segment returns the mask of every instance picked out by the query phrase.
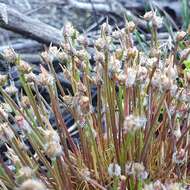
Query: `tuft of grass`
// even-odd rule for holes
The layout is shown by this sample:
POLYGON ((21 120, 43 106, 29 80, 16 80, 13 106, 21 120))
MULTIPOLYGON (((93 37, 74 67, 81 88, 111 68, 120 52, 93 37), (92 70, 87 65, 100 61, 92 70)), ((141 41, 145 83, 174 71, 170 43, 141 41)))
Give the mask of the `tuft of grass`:
POLYGON ((189 34, 183 31, 179 32, 173 36, 173 40, 163 45, 158 38, 157 31, 163 20, 153 11, 145 13, 144 18, 150 27, 152 36, 150 43, 146 42, 147 47, 137 30, 134 21, 126 21, 126 27, 112 31, 112 27, 106 22, 101 27, 101 33, 98 39, 93 42, 93 53, 95 64, 90 64, 92 56, 88 51, 89 40, 81 34, 70 24, 65 25, 63 32, 64 41, 59 49, 53 46, 41 53, 42 61, 40 68, 40 74, 34 74, 30 65, 21 59, 13 49, 6 49, 1 55, 11 66, 16 64, 22 89, 17 89, 13 81, 5 75, 0 75, 0 91, 2 98, 0 106, 0 138, 7 147, 6 155, 9 165, 0 158, 0 185, 3 190, 11 189, 28 190, 64 190, 85 189, 89 190, 98 189, 102 190, 111 189, 115 190, 162 189, 185 189, 190 178, 189 163, 190 156, 189 149, 190 145, 189 136, 189 113, 190 107, 189 92, 190 78, 188 57, 190 53, 187 42, 189 34), (65 89, 54 69, 55 59, 62 69, 63 78, 71 85, 71 90, 65 89), (70 113, 74 121, 73 126, 68 126, 62 113, 63 107, 70 113), (39 88, 45 89, 49 97, 44 97, 39 88), (57 126, 55 128, 50 120, 51 115, 53 115, 57 126), (136 45, 133 40, 134 36, 139 37, 136 45), (183 62, 186 66, 186 73, 182 67, 183 62))

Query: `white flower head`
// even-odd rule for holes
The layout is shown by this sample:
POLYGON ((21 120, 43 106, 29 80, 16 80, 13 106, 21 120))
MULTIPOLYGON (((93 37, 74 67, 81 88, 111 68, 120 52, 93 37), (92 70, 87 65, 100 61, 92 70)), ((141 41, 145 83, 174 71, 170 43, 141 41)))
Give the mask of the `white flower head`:
POLYGON ((117 30, 116 30, 112 32, 112 37, 118 40, 121 36, 122 35, 121 31, 117 30))
POLYGON ((147 68, 143 66, 139 66, 137 73, 137 80, 141 82, 145 82, 148 74, 148 72, 147 68))
POLYGON ((138 116, 130 115, 126 117, 124 121, 124 131, 127 132, 133 132, 137 130, 145 127, 147 119, 145 118, 147 117, 142 116, 138 116))
POLYGON ((171 184, 167 184, 166 187, 167 190, 185 190, 186 188, 180 183, 169 183, 171 184))
POLYGON ((16 60, 18 56, 15 52, 13 48, 8 48, 3 51, 3 56, 5 60, 9 63, 14 63, 16 60))
POLYGON ((144 190, 166 190, 166 187, 158 180, 154 182, 149 184, 145 184, 145 185, 143 189, 144 190))
POLYGON ((71 22, 67 22, 64 27, 63 29, 63 33, 65 37, 73 37, 78 35, 78 32, 74 27, 71 22))
POLYGON ((159 16, 158 16, 156 11, 148 11, 150 12, 146 12, 144 16, 144 19, 151 22, 150 23, 150 24, 158 28, 162 27, 163 22, 163 18, 159 16))
POLYGON ((156 26, 157 28, 161 28, 163 24, 163 17, 162 17, 155 15, 154 16, 152 22, 152 24, 156 26))
POLYGON ((24 181, 20 187, 19 190, 29 190, 27 189, 36 190, 47 190, 47 189, 44 184, 40 181, 35 179, 29 179, 25 181, 24 181))
POLYGON ((22 177, 29 178, 33 176, 34 172, 30 167, 26 166, 25 167, 21 167, 19 171, 17 172, 19 172, 19 176, 17 177, 22 177))
POLYGON ((58 143, 53 141, 48 143, 45 145, 45 151, 47 155, 48 156, 53 159, 62 155, 63 154, 63 150, 61 145, 58 143))
POLYGON ((140 179, 144 180, 147 179, 148 175, 148 173, 145 169, 144 165, 142 163, 134 162, 130 162, 125 165, 125 169, 126 175, 130 175, 128 176, 132 175, 135 176, 140 179))
POLYGON ((178 150, 180 151, 177 150, 173 153, 172 158, 173 163, 179 164, 183 164, 185 161, 185 150, 183 149, 178 150))
POLYGON ((104 22, 101 26, 101 30, 106 34, 110 34, 112 31, 112 26, 105 22, 105 24, 104 22))
POLYGON ((19 115, 15 117, 16 121, 17 124, 20 129, 27 133, 31 133, 32 131, 32 129, 28 122, 25 120, 23 116, 19 115))
POLYGON ((15 135, 14 134, 14 133, 7 122, 3 122, 5 123, 0 124, 0 139, 4 142, 6 142, 8 139, 8 141, 13 139, 15 135))
POLYGON ((132 68, 128 68, 127 70, 126 79, 126 86, 129 87, 133 86, 135 84, 137 72, 136 70, 132 68))
POLYGON ((121 167, 116 163, 111 163, 108 168, 108 173, 110 177, 117 176, 117 177, 121 175, 121 167))
POLYGON ((15 87, 16 86, 12 84, 12 85, 6 87, 5 90, 9 95, 13 95, 17 93, 18 91, 19 90, 15 87))

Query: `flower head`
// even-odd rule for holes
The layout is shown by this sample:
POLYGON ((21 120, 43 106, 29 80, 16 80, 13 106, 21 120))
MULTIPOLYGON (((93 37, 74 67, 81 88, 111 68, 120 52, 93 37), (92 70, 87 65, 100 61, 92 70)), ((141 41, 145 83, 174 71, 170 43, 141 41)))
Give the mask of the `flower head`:
POLYGON ((7 122, 3 122, 5 123, 1 123, 0 126, 0 139, 4 142, 11 140, 15 137, 14 133, 7 122))
POLYGON ((124 132, 133 132, 137 130, 145 127, 146 122, 146 118, 143 116, 138 116, 130 115, 126 117, 124 121, 124 132))
POLYGON ((144 18, 146 21, 150 21, 151 23, 150 24, 158 28, 162 27, 163 22, 163 18, 159 16, 157 16, 156 11, 150 11, 145 13, 144 18))
POLYGON ((30 64, 22 60, 21 59, 18 65, 18 70, 23 73, 26 74, 30 73, 32 70, 32 68, 30 64))
POLYGON ((15 118, 17 124, 20 129, 27 133, 31 133, 32 131, 32 129, 28 122, 27 122, 23 116, 19 115, 18 114, 15 118))
POLYGON ((54 83, 54 77, 50 74, 48 72, 41 64, 40 66, 41 72, 39 76, 39 80, 41 84, 48 85, 53 85, 54 83))
POLYGON ((5 60, 9 63, 15 63, 18 56, 15 52, 14 49, 10 48, 8 48, 3 51, 3 56, 5 60))
POLYGON ((18 91, 19 90, 15 87, 16 86, 12 84, 12 85, 6 87, 5 90, 9 95, 15 95, 18 91))
POLYGON ((62 146, 61 147, 60 143, 58 143, 55 141, 52 141, 48 142, 45 146, 45 151, 48 157, 53 158, 55 158, 61 155, 62 155, 63 151, 62 146))
POLYGON ((108 168, 108 173, 110 177, 117 176, 117 177, 121 175, 121 167, 116 163, 111 163, 108 168))
POLYGON ((130 163, 126 164, 125 169, 126 175, 132 175, 144 180, 145 179, 148 177, 148 174, 146 170, 145 169, 144 165, 142 163, 134 162, 128 162, 130 163))
POLYGON ((25 181, 24 181, 20 187, 19 190, 47 190, 47 189, 44 184, 40 181, 35 179, 29 179, 25 181))
POLYGON ((126 83, 125 83, 127 87, 130 87, 134 85, 135 84, 137 72, 136 69, 132 68, 127 68, 126 79, 126 83))
POLYGON ((173 153, 172 158, 173 163, 179 164, 183 164, 185 161, 185 150, 183 149, 179 149, 181 150, 177 150, 173 153))
POLYGON ((145 190, 167 190, 165 186, 158 180, 154 182, 149 184, 145 184, 144 188, 142 189, 145 190))

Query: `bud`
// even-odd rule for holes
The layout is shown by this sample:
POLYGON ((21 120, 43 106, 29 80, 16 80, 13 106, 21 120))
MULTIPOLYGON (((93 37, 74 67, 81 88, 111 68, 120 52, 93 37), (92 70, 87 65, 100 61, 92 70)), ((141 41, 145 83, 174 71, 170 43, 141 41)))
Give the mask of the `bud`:
POLYGON ((62 51, 57 54, 57 58, 62 62, 63 62, 68 60, 68 55, 63 51, 62 51))
POLYGON ((23 73, 25 74, 29 74, 32 70, 32 67, 29 65, 30 64, 22 60, 21 59, 18 65, 18 70, 23 73))
POLYGON ((137 73, 137 77, 136 75, 138 81, 143 82, 146 80, 148 73, 148 72, 147 68, 143 66, 139 66, 137 73))
POLYGON ((121 31, 116 30, 112 32, 112 37, 117 40, 120 39, 121 35, 121 31))
POLYGON ((96 62, 102 63, 102 65, 105 61, 105 57, 104 53, 97 51, 96 52, 95 57, 94 57, 96 62))
POLYGON ((82 46, 87 47, 89 43, 87 37, 83 35, 79 35, 81 36, 78 36, 77 40, 79 44, 80 45, 84 45, 82 46))
POLYGON ((107 44, 105 39, 101 38, 98 38, 95 42, 95 47, 96 47, 98 51, 103 50, 105 47, 106 49, 107 44))
POLYGON ((131 31, 131 33, 135 30, 135 26, 136 27, 134 22, 132 21, 131 21, 127 23, 127 27, 130 33, 131 31))
POLYGON ((63 34, 65 38, 71 37, 72 38, 76 38, 78 36, 78 32, 74 27, 71 22, 67 22, 64 27, 63 30, 63 34))
POLYGON ((40 66, 41 72, 39 76, 39 82, 44 85, 53 85, 54 83, 54 77, 50 74, 48 72, 41 64, 40 66))
POLYGON ((77 87, 78 91, 84 94, 87 92, 87 88, 82 82, 78 82, 77 85, 77 87))
POLYGON ((37 82, 38 80, 37 75, 32 72, 31 72, 27 74, 25 74, 26 81, 27 80, 29 82, 37 82))
POLYGON ((123 49, 121 48, 117 48, 115 51, 115 55, 116 59, 121 60, 123 55, 123 49))
POLYGON ((29 108, 30 106, 30 101, 28 97, 26 96, 22 96, 21 100, 21 104, 23 108, 29 108))
POLYGON ((164 74, 165 75, 161 75, 161 84, 162 86, 161 87, 165 90, 169 90, 171 88, 172 84, 172 80, 164 74))
POLYGON ((73 105, 73 97, 68 95, 65 95, 63 98, 64 103, 69 106, 70 104, 70 106, 73 105))
POLYGON ((125 74, 124 73, 120 73, 115 76, 117 78, 115 79, 119 81, 118 82, 121 84, 119 85, 124 85, 126 81, 127 78, 125 74))
POLYGON ((8 48, 4 50, 3 53, 3 58, 9 63, 15 63, 18 56, 12 48, 8 48))
POLYGON ((89 97, 85 96, 81 96, 79 99, 80 112, 81 110, 83 114, 87 114, 90 110, 89 99, 89 97))
POLYGON ((86 50, 82 49, 84 50, 80 50, 76 52, 76 55, 79 59, 80 60, 82 61, 86 59, 86 58, 90 59, 90 55, 88 54, 86 50))
POLYGON ((125 51, 124 54, 124 55, 128 57, 135 58, 136 54, 137 56, 138 51, 136 47, 132 47, 134 48, 128 48, 126 53, 125 51))
POLYGON ((46 51, 45 51, 41 53, 41 57, 44 62, 47 63, 48 63, 52 61, 49 56, 49 53, 46 51))
POLYGON ((55 57, 57 57, 57 55, 59 52, 58 48, 55 46, 50 46, 48 51, 50 58, 52 55, 53 59, 55 57))
POLYGON ((144 19, 147 21, 151 20, 154 14, 153 11, 148 11, 150 12, 146 12, 144 15, 144 19))
POLYGON ((156 16, 156 13, 155 13, 152 20, 152 25, 158 28, 161 28, 163 23, 163 18, 159 16, 156 16))
POLYGON ((101 31, 107 35, 111 33, 112 29, 112 26, 107 23, 103 23, 101 27, 101 31))

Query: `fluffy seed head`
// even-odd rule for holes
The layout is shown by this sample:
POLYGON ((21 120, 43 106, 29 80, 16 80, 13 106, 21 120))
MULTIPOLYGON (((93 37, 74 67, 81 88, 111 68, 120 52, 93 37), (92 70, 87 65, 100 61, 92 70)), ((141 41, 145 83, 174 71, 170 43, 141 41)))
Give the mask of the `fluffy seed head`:
POLYGON ((15 118, 17 124, 20 129, 27 133, 31 133, 32 131, 32 129, 29 124, 24 118, 23 116, 19 115, 18 114, 15 118))
POLYGON ((10 95, 15 95, 18 91, 18 89, 14 86, 16 85, 9 85, 11 86, 7 86, 5 89, 6 92, 10 95))
POLYGON ((47 190, 47 189, 43 183, 41 181, 33 179, 29 179, 25 181, 24 181, 18 190, 47 190))
POLYGON ((13 139, 15 135, 14 134, 14 133, 10 127, 7 122, 3 122, 5 123, 0 124, 0 139, 5 142, 8 140, 8 141, 13 139))
POLYGON ((51 143, 47 143, 45 150, 48 157, 53 158, 55 158, 61 155, 62 155, 63 152, 62 147, 60 144, 54 141, 49 142, 51 143))
POLYGON ((121 167, 116 163, 111 163, 108 168, 108 173, 110 177, 116 176, 120 176, 121 174, 121 167))
POLYGON ((131 21, 127 23, 127 27, 130 33, 131 31, 131 33, 135 30, 135 26, 136 27, 134 22, 132 21, 131 21))
POLYGON ((124 125, 123 130, 124 128, 124 133, 131 132, 133 132, 139 129, 144 128, 144 127, 146 123, 146 118, 143 116, 138 116, 130 115, 126 117, 124 121, 124 125))
POLYGON ((5 60, 9 63, 15 63, 18 56, 12 48, 8 48, 3 51, 3 56, 5 60))
POLYGON ((22 60, 21 59, 18 65, 18 70, 23 73, 26 74, 30 73, 32 70, 32 68, 29 63, 26 62, 22 60))

